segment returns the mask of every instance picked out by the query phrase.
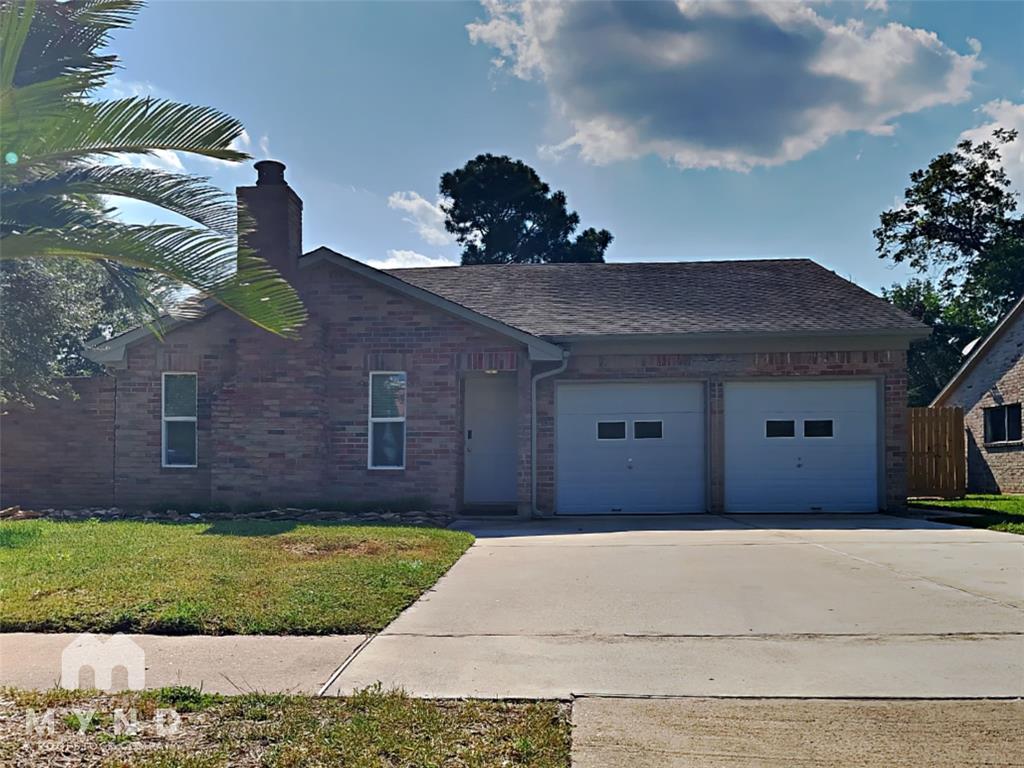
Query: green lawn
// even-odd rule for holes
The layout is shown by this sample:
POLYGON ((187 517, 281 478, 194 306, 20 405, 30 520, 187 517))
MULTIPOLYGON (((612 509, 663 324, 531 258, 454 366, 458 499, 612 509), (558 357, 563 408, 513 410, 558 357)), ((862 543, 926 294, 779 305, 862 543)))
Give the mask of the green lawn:
POLYGON ((101 765, 134 768, 293 768, 339 766, 347 768, 492 768, 568 768, 570 747, 569 706, 558 702, 431 701, 370 689, 344 699, 252 694, 236 697, 205 696, 192 689, 167 689, 155 692, 108 695, 75 691, 32 692, 11 690, 0 691, 0 762, 13 765, 54 764, 69 766, 101 765), (181 715, 177 732, 172 737, 155 731, 157 708, 173 708, 181 715), (37 716, 53 708, 54 732, 41 736, 28 733, 30 710, 37 716), (115 709, 136 712, 138 727, 134 734, 115 732, 115 709))
POLYGON ((968 513, 964 517, 950 518, 943 518, 944 521, 967 526, 976 527, 1024 535, 1024 495, 968 495, 963 500, 939 501, 910 501, 912 507, 961 511, 968 513))
POLYGON ((174 634, 307 634, 350 633, 380 630, 429 587, 458 559, 473 540, 470 534, 442 529, 256 521, 185 524, 150 522, 64 522, 33 520, 0 523, 0 631, 117 631, 174 634))

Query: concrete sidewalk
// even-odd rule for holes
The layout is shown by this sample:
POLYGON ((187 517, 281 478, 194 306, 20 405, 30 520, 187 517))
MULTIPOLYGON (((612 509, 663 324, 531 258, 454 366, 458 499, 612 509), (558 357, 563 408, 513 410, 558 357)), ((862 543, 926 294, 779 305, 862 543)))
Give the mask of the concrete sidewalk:
MULTIPOLYGON (((310 637, 268 636, 182 636, 126 635, 145 651, 145 688, 186 685, 214 693, 282 692, 316 694, 336 670, 365 639, 363 635, 310 637)), ((0 685, 42 690, 59 686, 61 679, 61 658, 63 650, 79 636, 75 634, 10 633, 0 635, 0 685)), ((125 671, 114 674, 114 685, 119 688, 127 687, 127 675, 125 671)), ((81 687, 91 687, 92 671, 88 669, 79 675, 81 687)), ((111 636, 99 635, 104 641, 111 636)))
POLYGON ((875 768, 899 766, 954 768, 1021 765, 1024 748, 1024 703, 1018 701, 914 701, 682 699, 620 699, 582 698, 573 702, 573 768, 607 768, 614 765, 635 768, 734 768, 751 765, 782 768, 798 765, 875 768))

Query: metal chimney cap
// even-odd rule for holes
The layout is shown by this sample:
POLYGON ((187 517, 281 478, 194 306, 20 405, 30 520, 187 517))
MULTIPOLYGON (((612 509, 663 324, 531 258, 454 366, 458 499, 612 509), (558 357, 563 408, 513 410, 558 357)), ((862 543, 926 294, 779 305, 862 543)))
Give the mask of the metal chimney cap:
POLYGON ((255 163, 254 166, 257 172, 257 186, 268 185, 285 185, 284 172, 286 168, 285 164, 281 162, 273 160, 262 160, 255 163))

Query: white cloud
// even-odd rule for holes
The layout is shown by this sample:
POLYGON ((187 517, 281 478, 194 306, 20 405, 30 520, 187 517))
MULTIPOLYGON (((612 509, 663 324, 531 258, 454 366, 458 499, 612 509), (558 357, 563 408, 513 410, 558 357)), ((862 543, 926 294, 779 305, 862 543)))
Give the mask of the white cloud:
POLYGON ((389 249, 387 253, 387 258, 382 260, 365 260, 367 264, 378 269, 389 269, 456 266, 457 263, 444 257, 430 257, 412 250, 401 250, 389 249))
POLYGON ((168 150, 156 150, 150 155, 136 155, 134 164, 140 167, 181 173, 185 172, 185 167, 179 154, 176 152, 168 150))
POLYGON ((102 98, 121 99, 142 96, 164 99, 170 98, 168 93, 149 81, 128 81, 115 76, 109 78, 99 94, 102 98))
POLYGON ((568 126, 569 137, 546 150, 556 153, 575 148, 586 161, 599 164, 654 154, 684 168, 724 168, 742 171, 793 161, 824 145, 832 137, 855 130, 881 136, 892 133, 898 116, 966 99, 979 63, 976 44, 968 55, 956 53, 931 32, 895 23, 873 26, 857 19, 840 23, 822 16, 817 7, 790 3, 620 2, 599 1, 558 4, 537 0, 483 0, 486 18, 466 26, 472 42, 496 48, 506 72, 545 83, 555 110, 568 126))
POLYGON ((975 142, 981 142, 991 139, 995 129, 1000 127, 1017 131, 1017 138, 1008 144, 999 145, 1002 157, 1002 164, 1016 190, 1024 193, 1024 103, 1019 104, 1006 100, 993 100, 981 106, 978 110, 988 118, 988 122, 976 127, 963 131, 960 135, 960 140, 969 139, 975 142))
POLYGON ((388 207, 405 213, 403 220, 414 226, 418 234, 426 243, 436 246, 446 245, 454 242, 453 237, 446 231, 444 226, 445 216, 441 209, 439 201, 432 203, 414 191, 398 191, 390 195, 388 199, 388 207))

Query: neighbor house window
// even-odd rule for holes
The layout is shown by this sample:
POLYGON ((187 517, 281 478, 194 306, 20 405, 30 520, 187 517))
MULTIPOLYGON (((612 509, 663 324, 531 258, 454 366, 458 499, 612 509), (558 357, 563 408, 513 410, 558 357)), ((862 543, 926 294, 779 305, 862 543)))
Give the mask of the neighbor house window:
POLYGON ((765 432, 766 438, 774 438, 795 437, 795 424, 794 420, 766 420, 765 432))
POLYGON ((197 375, 193 373, 164 373, 162 379, 162 467, 197 467, 197 375))
POLYGON ((624 440, 626 436, 626 421, 604 421, 597 423, 597 436, 598 440, 624 440))
POLYGON ((662 421, 635 421, 633 426, 634 435, 634 439, 661 439, 663 435, 663 425, 662 421))
POLYGON ((370 376, 369 465, 371 469, 405 469, 406 433, 406 401, 407 379, 405 372, 372 372, 370 376))
POLYGON ((1022 440, 1022 407, 1020 403, 1016 403, 984 409, 984 438, 986 443, 993 443, 1017 441, 1022 440))
POLYGON ((804 437, 817 438, 829 438, 833 437, 833 420, 828 419, 822 420, 806 420, 803 422, 804 432, 804 437))

